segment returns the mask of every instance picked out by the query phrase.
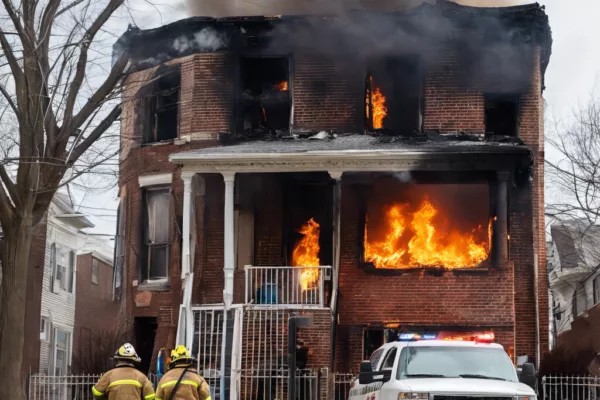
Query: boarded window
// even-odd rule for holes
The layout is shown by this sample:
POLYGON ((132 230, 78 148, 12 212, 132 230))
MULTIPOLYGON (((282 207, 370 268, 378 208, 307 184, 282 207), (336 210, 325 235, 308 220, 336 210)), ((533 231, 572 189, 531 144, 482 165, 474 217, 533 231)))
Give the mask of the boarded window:
POLYGON ((162 69, 157 71, 156 76, 151 88, 152 93, 148 100, 148 112, 143 139, 144 143, 151 143, 170 140, 177 138, 178 134, 178 123, 180 96, 181 73, 180 66, 162 69))
POLYGON ((98 284, 99 270, 99 266, 98 259, 94 258, 92 258, 92 273, 91 280, 93 284, 98 284))
POLYGON ((169 214, 170 192, 168 188, 148 188, 145 193, 145 203, 146 207, 145 214, 144 238, 145 250, 145 261, 142 273, 142 281, 166 279, 168 277, 169 223, 169 214))

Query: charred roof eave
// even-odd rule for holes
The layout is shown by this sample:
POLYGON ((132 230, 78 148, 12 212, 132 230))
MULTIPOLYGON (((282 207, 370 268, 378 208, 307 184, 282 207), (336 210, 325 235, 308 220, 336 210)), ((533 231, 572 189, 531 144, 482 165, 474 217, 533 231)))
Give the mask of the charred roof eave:
MULTIPOLYGON (((340 22, 338 18, 330 16, 300 16, 252 17, 230 17, 226 18, 192 17, 153 29, 141 30, 136 27, 131 27, 118 40, 113 47, 113 60, 127 47, 134 50, 132 57, 137 60, 148 58, 154 59, 155 65, 144 64, 137 67, 143 69, 177 58, 197 53, 225 50, 243 50, 243 46, 251 46, 254 41, 264 41, 261 45, 266 46, 271 38, 271 34, 276 27, 284 26, 288 29, 297 29, 305 24, 310 24, 316 21, 340 22), (201 31, 203 29, 211 29, 227 38, 229 43, 221 48, 199 49, 188 48, 184 51, 175 51, 172 45, 176 38, 188 34, 201 31)), ((463 6, 443 0, 439 0, 436 4, 425 3, 409 11, 385 13, 377 12, 351 12, 347 14, 356 24, 373 17, 386 18, 399 25, 413 27, 417 29, 420 25, 418 19, 433 15, 445 18, 467 29, 478 19, 487 18, 496 20, 505 28, 495 34, 509 40, 539 44, 542 50, 540 64, 543 77, 551 56, 552 37, 547 15, 544 7, 536 3, 514 7, 484 8, 463 6)))

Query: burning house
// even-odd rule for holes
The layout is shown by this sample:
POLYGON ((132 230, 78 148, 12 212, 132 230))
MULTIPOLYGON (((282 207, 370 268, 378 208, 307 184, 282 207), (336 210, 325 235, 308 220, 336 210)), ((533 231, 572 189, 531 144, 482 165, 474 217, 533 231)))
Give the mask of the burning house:
POLYGON ((512 356, 527 354, 537 360, 548 347, 548 317, 543 214, 543 78, 551 54, 551 35, 545 11, 537 4, 499 8, 472 8, 440 0, 400 12, 347 12, 342 16, 293 16, 222 18, 194 17, 152 30, 129 29, 114 46, 114 58, 131 51, 135 72, 126 81, 122 118, 119 240, 117 258, 128 315, 133 319, 138 351, 151 371, 158 351, 184 342, 199 359, 199 369, 219 398, 275 398, 286 390, 288 316, 311 314, 314 324, 298 331, 299 360, 309 389, 325 395, 332 372, 351 372, 380 345, 408 331, 451 337, 491 331, 512 356))

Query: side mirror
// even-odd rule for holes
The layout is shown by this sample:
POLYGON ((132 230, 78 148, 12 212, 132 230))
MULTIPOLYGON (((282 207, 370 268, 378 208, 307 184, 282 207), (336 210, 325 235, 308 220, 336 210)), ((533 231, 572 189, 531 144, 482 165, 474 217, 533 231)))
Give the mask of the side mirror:
POLYGON ((370 361, 364 361, 360 363, 359 382, 361 384, 369 384, 375 382, 386 382, 390 380, 392 371, 391 370, 379 371, 373 371, 370 361))
POLYGON ((521 366, 521 370, 519 376, 519 381, 531 387, 535 391, 537 392, 537 377, 534 363, 525 363, 521 366))

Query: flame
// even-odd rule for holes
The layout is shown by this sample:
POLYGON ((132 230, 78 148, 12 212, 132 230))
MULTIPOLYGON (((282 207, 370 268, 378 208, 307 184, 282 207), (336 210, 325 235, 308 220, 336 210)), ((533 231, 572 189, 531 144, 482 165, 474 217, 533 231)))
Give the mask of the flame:
MULTIPOLYGON (((320 248, 319 244, 320 226, 312 217, 307 223, 302 226, 298 232, 304 236, 296 245, 293 251, 292 258, 293 266, 306 267, 316 267, 320 266, 319 252, 320 248)), ((305 268, 301 274, 301 284, 304 291, 314 288, 319 278, 319 268, 305 268)))
POLYGON ((276 90, 283 91, 288 91, 288 83, 287 81, 283 81, 275 85, 274 86, 273 88, 276 90))
MULTIPOLYGON (((385 104, 386 102, 386 97, 382 93, 380 88, 372 89, 371 96, 371 102, 373 110, 373 117, 372 115, 373 127, 375 129, 379 129, 383 128, 383 121, 387 114, 388 109, 385 104)), ((371 84, 373 81, 371 77, 371 84)), ((373 87, 373 84, 370 86, 373 87)))
POLYGON ((491 240, 491 219, 488 225, 487 232, 483 233, 481 225, 467 233, 442 228, 448 223, 428 199, 424 199, 416 211, 412 211, 407 203, 388 206, 386 210, 386 219, 387 228, 384 241, 371 241, 368 237, 368 217, 365 225, 364 240, 365 260, 374 264, 375 268, 400 269, 405 269, 427 267, 443 267, 449 269, 474 267, 487 259, 490 252, 491 240), (490 243, 482 243, 476 239, 486 234, 490 243), (435 225, 434 220, 442 223, 435 225))

